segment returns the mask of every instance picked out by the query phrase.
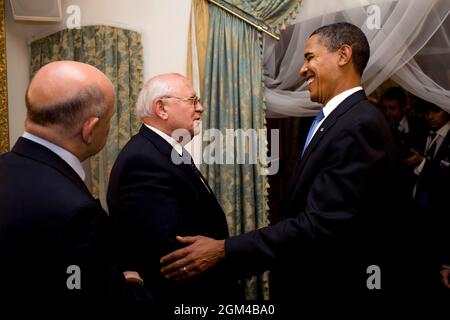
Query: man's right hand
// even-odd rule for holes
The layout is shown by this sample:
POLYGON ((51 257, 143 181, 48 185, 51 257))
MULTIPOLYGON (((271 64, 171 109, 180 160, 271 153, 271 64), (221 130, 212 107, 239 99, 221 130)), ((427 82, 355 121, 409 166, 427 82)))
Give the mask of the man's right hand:
POLYGON ((213 268, 225 257, 224 240, 217 240, 201 236, 187 237, 183 237, 177 236, 177 240, 183 244, 188 245, 185 247, 175 251, 161 258, 160 262, 164 266, 160 271, 169 279, 182 280, 190 278, 213 268))

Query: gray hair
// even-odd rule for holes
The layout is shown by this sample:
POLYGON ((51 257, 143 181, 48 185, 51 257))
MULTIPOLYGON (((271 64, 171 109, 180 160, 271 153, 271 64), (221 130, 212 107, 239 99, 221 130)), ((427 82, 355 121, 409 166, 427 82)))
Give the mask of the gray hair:
POLYGON ((172 74, 167 74, 156 76, 147 81, 141 91, 137 100, 136 107, 136 116, 140 119, 147 117, 152 117, 154 113, 152 106, 156 99, 172 94, 171 93, 173 85, 173 79, 168 77, 169 75, 178 76, 183 78, 185 77, 181 75, 176 73, 170 73, 172 74))

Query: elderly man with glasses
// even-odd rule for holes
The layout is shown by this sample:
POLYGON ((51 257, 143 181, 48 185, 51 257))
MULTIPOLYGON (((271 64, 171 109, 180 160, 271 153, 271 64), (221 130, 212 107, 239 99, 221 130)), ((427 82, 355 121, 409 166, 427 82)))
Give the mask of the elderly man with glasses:
POLYGON ((131 266, 143 276, 145 285, 151 290, 163 311, 169 303, 184 302, 204 302, 229 301, 239 296, 237 282, 232 280, 219 268, 200 277, 183 282, 166 279, 160 271, 160 258, 181 246, 176 239, 177 235, 192 235, 200 234, 217 239, 228 238, 228 228, 224 213, 204 178, 194 165, 190 156, 183 147, 187 139, 180 141, 174 137, 175 131, 181 129, 191 138, 198 133, 198 125, 203 108, 191 84, 184 76, 177 74, 163 74, 150 79, 145 85, 138 99, 136 111, 143 124, 140 130, 121 151, 112 170, 108 193, 108 203, 111 215, 115 224, 122 249, 122 262, 125 266, 131 266), (173 161, 174 156, 181 157, 185 161, 173 161))

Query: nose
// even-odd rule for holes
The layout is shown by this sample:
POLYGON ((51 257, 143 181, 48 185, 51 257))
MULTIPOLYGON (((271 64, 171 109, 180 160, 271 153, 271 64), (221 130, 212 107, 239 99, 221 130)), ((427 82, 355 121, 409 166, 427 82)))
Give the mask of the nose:
POLYGON ((200 99, 197 104, 196 102, 195 108, 196 112, 201 113, 202 113, 204 109, 203 108, 202 103, 201 105, 200 99))
POLYGON ((306 77, 306 76, 308 69, 307 70, 306 62, 304 62, 300 69, 300 74, 302 77, 306 77))

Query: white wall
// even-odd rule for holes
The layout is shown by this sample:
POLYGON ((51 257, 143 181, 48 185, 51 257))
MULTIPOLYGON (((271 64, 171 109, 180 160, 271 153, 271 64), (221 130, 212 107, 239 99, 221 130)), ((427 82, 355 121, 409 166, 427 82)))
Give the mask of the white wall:
POLYGON ((13 20, 11 10, 7 0, 6 21, 8 72, 8 77, 10 140, 12 146, 22 132, 25 115, 24 95, 29 79, 29 52, 28 43, 41 37, 66 28, 66 20, 69 15, 65 12, 69 5, 79 5, 81 12, 81 25, 105 24, 133 30, 141 32, 144 51, 144 80, 160 73, 171 72, 186 73, 187 43, 189 19, 191 0, 61 0, 64 18, 62 23, 41 23, 19 22, 13 20))

